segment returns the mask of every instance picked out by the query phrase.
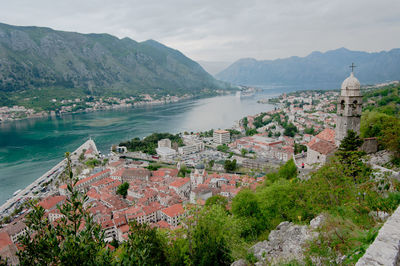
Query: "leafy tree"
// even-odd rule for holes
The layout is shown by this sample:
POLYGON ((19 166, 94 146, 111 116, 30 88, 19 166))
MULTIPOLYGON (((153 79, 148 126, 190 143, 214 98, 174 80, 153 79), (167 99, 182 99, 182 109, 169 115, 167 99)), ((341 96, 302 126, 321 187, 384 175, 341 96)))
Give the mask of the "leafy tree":
POLYGON ((157 171, 160 167, 161 169, 161 165, 157 164, 149 164, 147 168, 148 170, 153 171, 157 171))
POLYGON ((249 152, 247 150, 243 148, 242 150, 241 148, 241 152, 242 156, 244 156, 249 152))
POLYGON ((304 132, 305 134, 309 134, 314 135, 315 134, 315 130, 313 126, 310 128, 305 128, 304 132))
POLYGON ((101 161, 100 161, 96 159, 93 159, 86 161, 85 164, 90 167, 93 168, 97 166, 101 165, 101 161))
POLYGON ((356 132, 350 130, 347 132, 347 136, 342 140, 340 145, 339 147, 339 151, 349 152, 350 151, 356 151, 360 148, 363 143, 363 141, 356 133, 356 132))
POLYGON ((247 189, 239 192, 234 198, 232 202, 232 212, 236 217, 240 219, 242 227, 241 236, 245 238, 254 238, 265 228, 263 225, 263 216, 259 206, 259 203, 255 193, 247 189))
POLYGON ((156 149, 158 145, 158 141, 162 139, 170 139, 172 143, 173 142, 177 143, 179 147, 180 146, 183 146, 183 141, 180 135, 178 134, 174 135, 169 133, 154 133, 141 140, 141 139, 137 137, 131 140, 126 142, 120 143, 120 146, 126 146, 129 151, 141 151, 145 153, 152 154, 152 155, 156 154, 156 149))
POLYGON ((181 177, 185 177, 188 172, 190 174, 191 170, 190 172, 190 169, 187 168, 186 165, 182 165, 178 173, 178 176, 181 177))
POLYGON ((398 119, 391 119, 391 121, 387 123, 387 125, 383 130, 383 134, 378 139, 381 141, 385 148, 389 150, 394 152, 395 158, 400 158, 400 120, 398 119))
POLYGON ((51 224, 45 215, 45 211, 42 207, 31 202, 32 211, 27 214, 25 222, 28 229, 26 234, 22 235, 19 239, 19 244, 22 248, 17 254, 21 265, 30 265, 34 264, 45 265, 100 265, 111 264, 111 254, 105 247, 104 235, 100 225, 96 223, 90 213, 83 207, 88 197, 73 188, 78 180, 73 178, 69 153, 67 153, 67 168, 69 172, 69 178, 70 182, 67 187, 69 195, 65 203, 57 208, 63 216, 55 224, 51 224))
POLYGON ((228 203, 228 199, 225 197, 221 195, 216 195, 207 199, 205 203, 206 206, 217 205, 218 205, 226 209, 226 207, 228 203))
POLYGON ((303 151, 307 151, 307 147, 306 146, 301 144, 295 143, 294 146, 294 153, 297 154, 301 153, 303 151))
POLYGON ((187 234, 189 242, 189 252, 191 260, 189 264, 196 265, 229 265, 233 262, 232 251, 232 246, 237 243, 237 239, 235 237, 236 227, 228 217, 225 210, 219 206, 213 205, 203 209, 194 213, 192 221, 188 221, 189 227, 187 234))
POLYGON ((221 144, 223 145, 219 145, 217 146, 217 150, 222 152, 226 152, 230 149, 229 148, 226 144, 221 144))
POLYGON ((378 139, 381 148, 385 148, 394 152, 395 153, 395 157, 400 158, 400 134, 398 134, 400 127, 400 118, 393 116, 374 110, 364 112, 362 116, 360 130, 360 135, 365 138, 366 137, 375 137, 378 139))
POLYGON ((122 265, 164 265, 167 260, 166 248, 167 242, 164 236, 159 233, 156 228, 152 228, 147 224, 140 224, 135 221, 130 224, 130 233, 127 241, 121 244, 119 248, 121 253, 118 259, 118 263, 122 265))
POLYGON ((125 198, 126 198, 129 187, 129 183, 125 182, 119 186, 118 187, 116 193, 122 195, 124 199, 125 198))
POLYGON ((349 130, 346 137, 342 141, 336 154, 337 158, 343 165, 347 171, 347 175, 353 177, 355 183, 356 182, 356 178, 359 174, 359 173, 365 169, 364 163, 362 162, 362 158, 365 153, 359 150, 363 142, 355 132, 351 130, 349 130))
POLYGON ((287 123, 289 124, 284 125, 284 135, 287 136, 294 137, 295 135, 298 131, 297 127, 293 124, 291 123, 287 123))
POLYGON ((252 136, 258 133, 256 129, 247 129, 246 132, 246 136, 252 136))
POLYGON ((212 168, 214 166, 215 162, 215 160, 210 160, 209 163, 208 163, 210 168, 212 168))
POLYGON ((246 117, 242 119, 242 124, 245 129, 249 128, 248 127, 248 121, 247 117, 246 117))
POLYGON ((237 163, 235 158, 234 160, 230 161, 231 160, 225 160, 224 165, 224 169, 229 172, 230 172, 234 171, 237 167, 237 163))

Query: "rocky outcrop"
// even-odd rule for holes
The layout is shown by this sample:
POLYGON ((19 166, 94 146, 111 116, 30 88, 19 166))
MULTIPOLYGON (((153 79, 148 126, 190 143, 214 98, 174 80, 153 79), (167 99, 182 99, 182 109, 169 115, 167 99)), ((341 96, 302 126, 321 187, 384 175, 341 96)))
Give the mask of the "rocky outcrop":
POLYGON ((310 222, 310 225, 297 225, 287 221, 279 224, 275 230, 271 231, 268 241, 259 242, 249 249, 259 261, 261 265, 265 262, 272 263, 286 262, 292 260, 302 261, 304 257, 303 253, 305 244, 309 241, 318 236, 318 233, 314 230, 322 225, 325 220, 325 216, 319 215, 310 222))
POLYGON ((374 242, 369 246, 364 255, 357 263, 356 266, 373 265, 400 265, 400 206, 397 209, 382 227, 379 232, 374 242))
POLYGON ((387 163, 391 160, 392 155, 393 154, 388 151, 384 150, 377 152, 369 155, 370 158, 369 158, 368 162, 372 165, 377 165, 381 166, 387 163))

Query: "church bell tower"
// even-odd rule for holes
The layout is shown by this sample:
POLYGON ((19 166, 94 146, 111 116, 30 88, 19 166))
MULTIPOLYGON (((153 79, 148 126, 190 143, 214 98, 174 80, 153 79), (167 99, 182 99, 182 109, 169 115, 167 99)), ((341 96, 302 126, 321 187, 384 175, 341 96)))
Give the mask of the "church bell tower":
POLYGON ((362 111, 362 96, 360 90, 360 83, 357 78, 354 77, 353 71, 355 67, 353 63, 350 67, 352 70, 350 76, 342 83, 340 95, 338 100, 337 109, 337 119, 335 133, 335 143, 338 147, 341 142, 347 135, 348 130, 352 130, 358 134, 360 133, 360 123, 362 111))

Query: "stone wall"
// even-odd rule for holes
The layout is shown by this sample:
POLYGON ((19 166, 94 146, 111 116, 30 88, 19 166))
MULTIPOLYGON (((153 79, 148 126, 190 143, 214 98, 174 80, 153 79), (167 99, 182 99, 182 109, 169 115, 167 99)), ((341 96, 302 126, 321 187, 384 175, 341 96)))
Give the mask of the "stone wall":
POLYGON ((375 240, 369 247, 363 257, 357 262, 356 266, 373 265, 400 265, 400 206, 397 209, 381 228, 375 240))
POLYGON ((376 153, 378 150, 378 142, 376 138, 366 138, 365 137, 364 142, 361 147, 361 150, 367 153, 367 154, 376 153))

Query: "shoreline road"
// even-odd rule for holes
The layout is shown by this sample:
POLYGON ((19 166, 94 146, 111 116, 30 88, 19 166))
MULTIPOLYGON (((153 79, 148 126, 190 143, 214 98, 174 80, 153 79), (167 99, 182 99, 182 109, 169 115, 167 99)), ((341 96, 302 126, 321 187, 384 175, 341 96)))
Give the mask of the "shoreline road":
MULTIPOLYGON (((2 218, 12 213, 14 209, 20 206, 27 199, 39 196, 40 191, 42 191, 42 184, 51 181, 62 173, 66 167, 67 161, 68 160, 64 159, 63 160, 29 185, 23 189, 20 190, 17 194, 12 196, 12 198, 8 199, 4 204, 0 206, 0 217, 2 218)), ((95 142, 91 139, 89 139, 79 147, 75 151, 71 153, 71 160, 78 159, 79 155, 85 150, 89 150, 92 149, 93 153, 98 154, 98 151, 95 142)))

